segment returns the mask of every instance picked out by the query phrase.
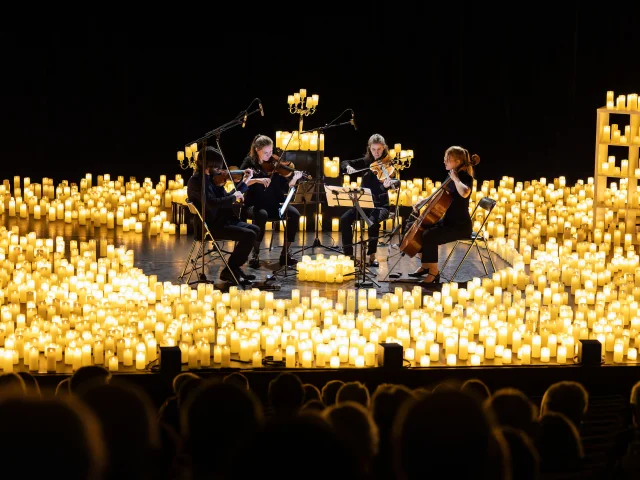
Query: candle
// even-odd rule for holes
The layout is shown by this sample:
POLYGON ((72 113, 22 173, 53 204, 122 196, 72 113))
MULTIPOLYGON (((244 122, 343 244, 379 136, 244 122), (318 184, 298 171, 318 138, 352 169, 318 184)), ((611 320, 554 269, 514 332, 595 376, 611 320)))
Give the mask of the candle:
POLYGON ((113 372, 117 372, 118 370, 118 360, 117 356, 113 355, 109 360, 109 364, 108 365, 109 371, 113 372))
POLYGON ((566 347, 563 345, 561 345, 557 347, 557 357, 556 359, 558 363, 566 363, 567 358, 566 357, 566 347))
POLYGON ((144 351, 137 351, 136 353, 136 357, 135 366, 136 370, 144 370, 146 365, 146 352, 144 351))

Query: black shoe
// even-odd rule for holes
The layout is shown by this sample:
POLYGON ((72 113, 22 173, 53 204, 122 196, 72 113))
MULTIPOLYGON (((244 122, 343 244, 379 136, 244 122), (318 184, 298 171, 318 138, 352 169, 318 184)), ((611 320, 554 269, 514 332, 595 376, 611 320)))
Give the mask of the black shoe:
POLYGON ((255 256, 249 260, 248 265, 251 268, 257 269, 260 268, 260 262, 259 257, 255 256))
POLYGON ((246 274, 246 273, 242 271, 240 267, 238 267, 234 269, 234 274, 238 277, 247 280, 255 280, 256 276, 252 274, 246 274))
POLYGON ((434 276, 433 275, 429 273, 428 275, 432 276, 434 278, 433 279, 429 281, 425 281, 427 280, 421 282, 422 285, 426 285, 439 284, 440 282, 440 275, 439 273, 434 276))
POLYGON ((371 267, 379 267, 379 263, 377 259, 373 259, 375 260, 368 262, 368 265, 371 267))
POLYGON ((286 260, 284 255, 282 255, 279 260, 280 266, 284 266, 286 262, 287 267, 288 266, 295 266, 298 262, 299 261, 290 256, 286 256, 286 260))
MULTIPOLYGON (((422 269, 416 272, 408 273, 407 275, 414 278, 419 278, 423 277, 427 275, 431 275, 430 271, 428 269, 420 268, 422 269)), ((439 278, 439 273, 438 276, 439 278)))
POLYGON ((242 277, 241 273, 235 268, 233 274, 230 270, 225 267, 220 273, 219 277, 222 281, 236 283, 237 279, 237 282, 243 285, 247 285, 251 284, 251 281, 242 277), (235 274, 235 279, 234 277, 235 274))

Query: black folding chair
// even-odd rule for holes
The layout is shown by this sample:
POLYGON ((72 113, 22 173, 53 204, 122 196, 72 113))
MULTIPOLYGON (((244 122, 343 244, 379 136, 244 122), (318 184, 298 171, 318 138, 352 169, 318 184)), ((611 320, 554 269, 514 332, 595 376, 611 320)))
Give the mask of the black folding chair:
POLYGON ((193 218, 194 234, 193 241, 183 270, 178 278, 185 283, 189 283, 192 275, 204 266, 198 263, 203 257, 207 260, 202 260, 206 265, 218 258, 222 259, 227 269, 231 272, 236 284, 240 286, 239 281, 229 267, 225 255, 229 255, 231 252, 221 249, 217 242, 213 237, 207 225, 203 220, 199 211, 191 201, 187 200, 186 204, 193 218), (205 229, 204 244, 202 241, 202 225, 205 229), (208 242, 212 243, 211 249, 205 250, 208 242))
POLYGON ((485 226, 497 201, 489 197, 483 197, 476 205, 471 215, 472 221, 479 220, 482 214, 482 220, 478 231, 472 231, 470 239, 462 239, 457 241, 440 269, 440 276, 451 283, 470 253, 471 249, 475 246, 481 261, 483 268, 485 272, 485 276, 490 274, 484 260, 485 258, 478 244, 481 243, 483 248, 486 252, 494 273, 496 269, 491 253, 488 247, 487 238, 485 238, 485 226), (452 276, 448 278, 442 273, 460 243, 469 245, 462 259, 455 270, 452 276))

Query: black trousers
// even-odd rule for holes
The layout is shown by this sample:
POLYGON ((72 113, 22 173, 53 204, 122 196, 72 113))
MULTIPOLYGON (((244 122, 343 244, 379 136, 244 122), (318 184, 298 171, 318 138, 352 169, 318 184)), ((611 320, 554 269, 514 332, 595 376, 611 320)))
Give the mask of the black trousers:
MULTIPOLYGON (((280 220, 279 215, 278 208, 274 206, 261 208, 257 206, 252 206, 246 209, 247 218, 252 219, 254 225, 260 228, 260 232, 256 240, 257 244, 261 243, 263 239, 265 231, 265 226, 268 221, 275 221, 280 220)), ((287 221, 287 242, 292 243, 295 239, 299 227, 300 212, 294 207, 289 205, 285 213, 285 218, 287 221)))
MULTIPOLYGON (((369 255, 377 253, 378 238, 380 227, 380 223, 389 217, 389 210, 385 207, 370 209, 363 209, 364 212, 373 223, 368 229, 368 240, 367 252, 369 255)), ((350 208, 341 216, 340 223, 343 251, 345 255, 353 255, 353 222, 361 218, 356 209, 357 208, 350 208)))
POLYGON ((472 224, 452 224, 448 225, 441 222, 437 222, 432 226, 425 229, 422 235, 422 263, 438 263, 438 247, 440 245, 459 240, 469 239, 472 232, 472 224))
POLYGON ((259 229, 257 226, 240 221, 235 219, 216 219, 210 227, 210 231, 215 240, 229 240, 235 242, 234 249, 228 260, 229 267, 233 269, 242 266, 247 260, 259 233, 259 229))

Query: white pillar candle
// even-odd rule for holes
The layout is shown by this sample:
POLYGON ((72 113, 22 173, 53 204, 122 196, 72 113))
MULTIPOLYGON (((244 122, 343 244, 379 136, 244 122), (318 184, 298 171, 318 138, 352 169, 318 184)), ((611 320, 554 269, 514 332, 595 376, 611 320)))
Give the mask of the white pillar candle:
POLYGON ((54 347, 48 347, 47 350, 47 365, 46 369, 48 373, 52 373, 56 372, 56 357, 57 349, 54 347))
POLYGON ((565 345, 561 345, 557 347, 557 357, 556 359, 557 363, 561 363, 562 364, 566 363, 567 359, 566 354, 567 356, 567 351, 565 345))
POLYGON ((295 347, 292 345, 288 345, 286 348, 286 368, 295 368, 296 364, 296 356, 295 347))
POLYGON ((109 360, 109 371, 112 372, 117 372, 118 370, 118 360, 117 356, 113 355, 109 360))
POLYGON ((29 350, 29 358, 28 365, 29 371, 37 371, 39 368, 39 352, 38 348, 32 346, 29 350))
POLYGON ((137 351, 136 356, 136 369, 139 370, 144 370, 146 365, 146 352, 144 351, 137 351))
POLYGON ((542 347, 541 350, 540 357, 540 361, 546 363, 548 363, 550 359, 550 349, 547 347, 542 347))

